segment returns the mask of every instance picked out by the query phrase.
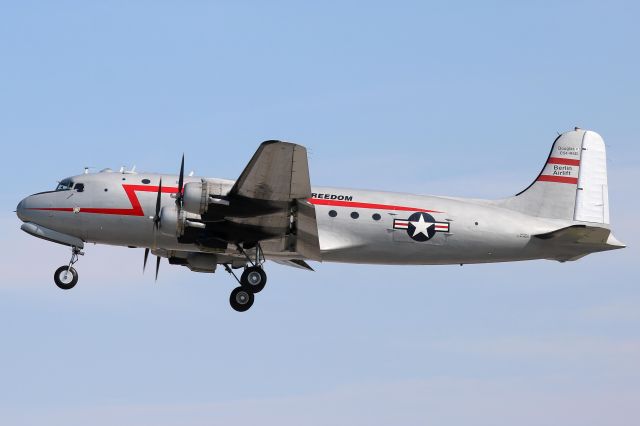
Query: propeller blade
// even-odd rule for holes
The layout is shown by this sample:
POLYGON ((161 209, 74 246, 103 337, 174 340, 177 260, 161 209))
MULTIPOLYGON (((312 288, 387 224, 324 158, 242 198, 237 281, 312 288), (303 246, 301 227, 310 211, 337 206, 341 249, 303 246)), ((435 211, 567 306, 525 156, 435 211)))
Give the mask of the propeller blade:
POLYGON ((159 256, 157 256, 156 263, 155 279, 157 282, 159 270, 161 259, 161 257, 159 256))
POLYGON ((180 171, 178 185, 178 191, 176 199, 181 205, 184 180, 184 153, 182 156, 180 171))
POLYGON ((154 219, 154 225, 156 229, 159 227, 160 217, 161 202, 162 186, 162 178, 160 178, 158 190, 156 203, 156 207, 154 219))
POLYGON ((144 254, 143 272, 145 271, 148 258, 150 251, 150 249, 148 248, 146 248, 144 254))

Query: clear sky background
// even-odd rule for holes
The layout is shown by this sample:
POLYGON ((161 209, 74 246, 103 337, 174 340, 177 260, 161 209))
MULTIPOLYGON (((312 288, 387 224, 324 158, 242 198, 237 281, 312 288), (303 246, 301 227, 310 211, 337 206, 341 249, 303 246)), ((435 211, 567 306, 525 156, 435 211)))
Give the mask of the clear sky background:
POLYGON ((638 208, 640 109, 639 7, 633 2, 293 2, 9 1, 0 3, 0 142, 2 149, 0 323, 0 423, 4 425, 385 425, 636 425, 640 423, 640 302, 638 208), (543 261, 497 265, 426 267, 394 267, 318 264, 315 274, 269 264, 270 282, 250 312, 237 315, 227 304, 232 282, 225 272, 205 276, 163 263, 158 283, 142 272, 143 250, 90 246, 77 266, 81 281, 73 291, 62 292, 51 282, 54 269, 68 261, 69 250, 22 234, 13 210, 23 196, 55 187, 56 180, 92 167, 137 166, 139 170, 177 173, 181 154, 186 153, 187 168, 205 176, 236 178, 261 140, 291 140, 309 147, 312 184, 492 198, 513 195, 537 176, 556 134, 576 126, 599 131, 608 143, 611 215, 616 236, 631 247, 565 264, 543 261))

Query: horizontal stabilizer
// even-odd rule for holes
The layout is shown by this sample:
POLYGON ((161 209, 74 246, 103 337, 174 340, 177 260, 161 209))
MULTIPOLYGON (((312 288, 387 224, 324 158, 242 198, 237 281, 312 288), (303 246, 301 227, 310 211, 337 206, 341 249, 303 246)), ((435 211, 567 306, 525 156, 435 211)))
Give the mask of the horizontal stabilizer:
POLYGON ((611 233, 609 229, 598 227, 592 227, 584 225, 575 225, 564 228, 548 233, 535 235, 535 237, 544 240, 551 240, 555 242, 562 243, 577 244, 581 243, 588 244, 606 244, 611 233))
POLYGON ((626 247, 614 237, 610 230, 602 227, 582 225, 574 225, 546 233, 533 236, 543 244, 548 244, 549 258, 561 261, 573 261, 591 253, 618 249, 626 247))

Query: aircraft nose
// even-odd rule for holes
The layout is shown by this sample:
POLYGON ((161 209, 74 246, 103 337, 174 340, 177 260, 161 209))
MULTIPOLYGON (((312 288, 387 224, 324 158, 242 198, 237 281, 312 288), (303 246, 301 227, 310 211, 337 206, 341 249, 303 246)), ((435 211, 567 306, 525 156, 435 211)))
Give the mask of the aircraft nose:
POLYGON ((34 221, 35 217, 34 213, 32 209, 38 203, 34 203, 34 195, 27 197, 20 201, 16 208, 16 213, 19 219, 24 222, 29 222, 34 221))
POLYGON ((16 211, 16 213, 19 219, 24 222, 27 221, 25 216, 25 212, 26 208, 25 209, 26 198, 22 200, 21 200, 17 206, 16 211))

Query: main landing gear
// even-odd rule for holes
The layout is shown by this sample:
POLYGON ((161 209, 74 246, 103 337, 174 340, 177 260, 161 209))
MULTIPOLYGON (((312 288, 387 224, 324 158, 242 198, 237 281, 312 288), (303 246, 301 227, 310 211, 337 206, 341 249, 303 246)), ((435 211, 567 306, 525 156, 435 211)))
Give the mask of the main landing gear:
POLYGON ((236 280, 240 285, 231 292, 230 299, 230 304, 233 309, 239 312, 244 312, 250 309, 254 302, 255 295, 264 289, 267 282, 267 276, 261 265, 246 266, 239 280, 229 265, 224 264, 224 267, 236 280))
POLYGON ((239 312, 244 312, 250 309, 254 302, 255 295, 264 289, 267 282, 267 275, 263 268, 265 260, 259 245, 257 244, 255 261, 251 259, 242 248, 238 248, 246 256, 249 263, 244 270, 239 280, 229 265, 225 264, 224 267, 236 280, 240 285, 231 292, 230 299, 230 304, 233 309, 239 312))
POLYGON ((68 290, 72 288, 77 284, 78 280, 78 275, 77 271, 72 267, 78 260, 80 255, 85 255, 82 251, 76 247, 72 247, 72 254, 71 259, 68 265, 64 265, 60 267, 55 271, 54 276, 54 282, 59 288, 64 290, 68 290))

